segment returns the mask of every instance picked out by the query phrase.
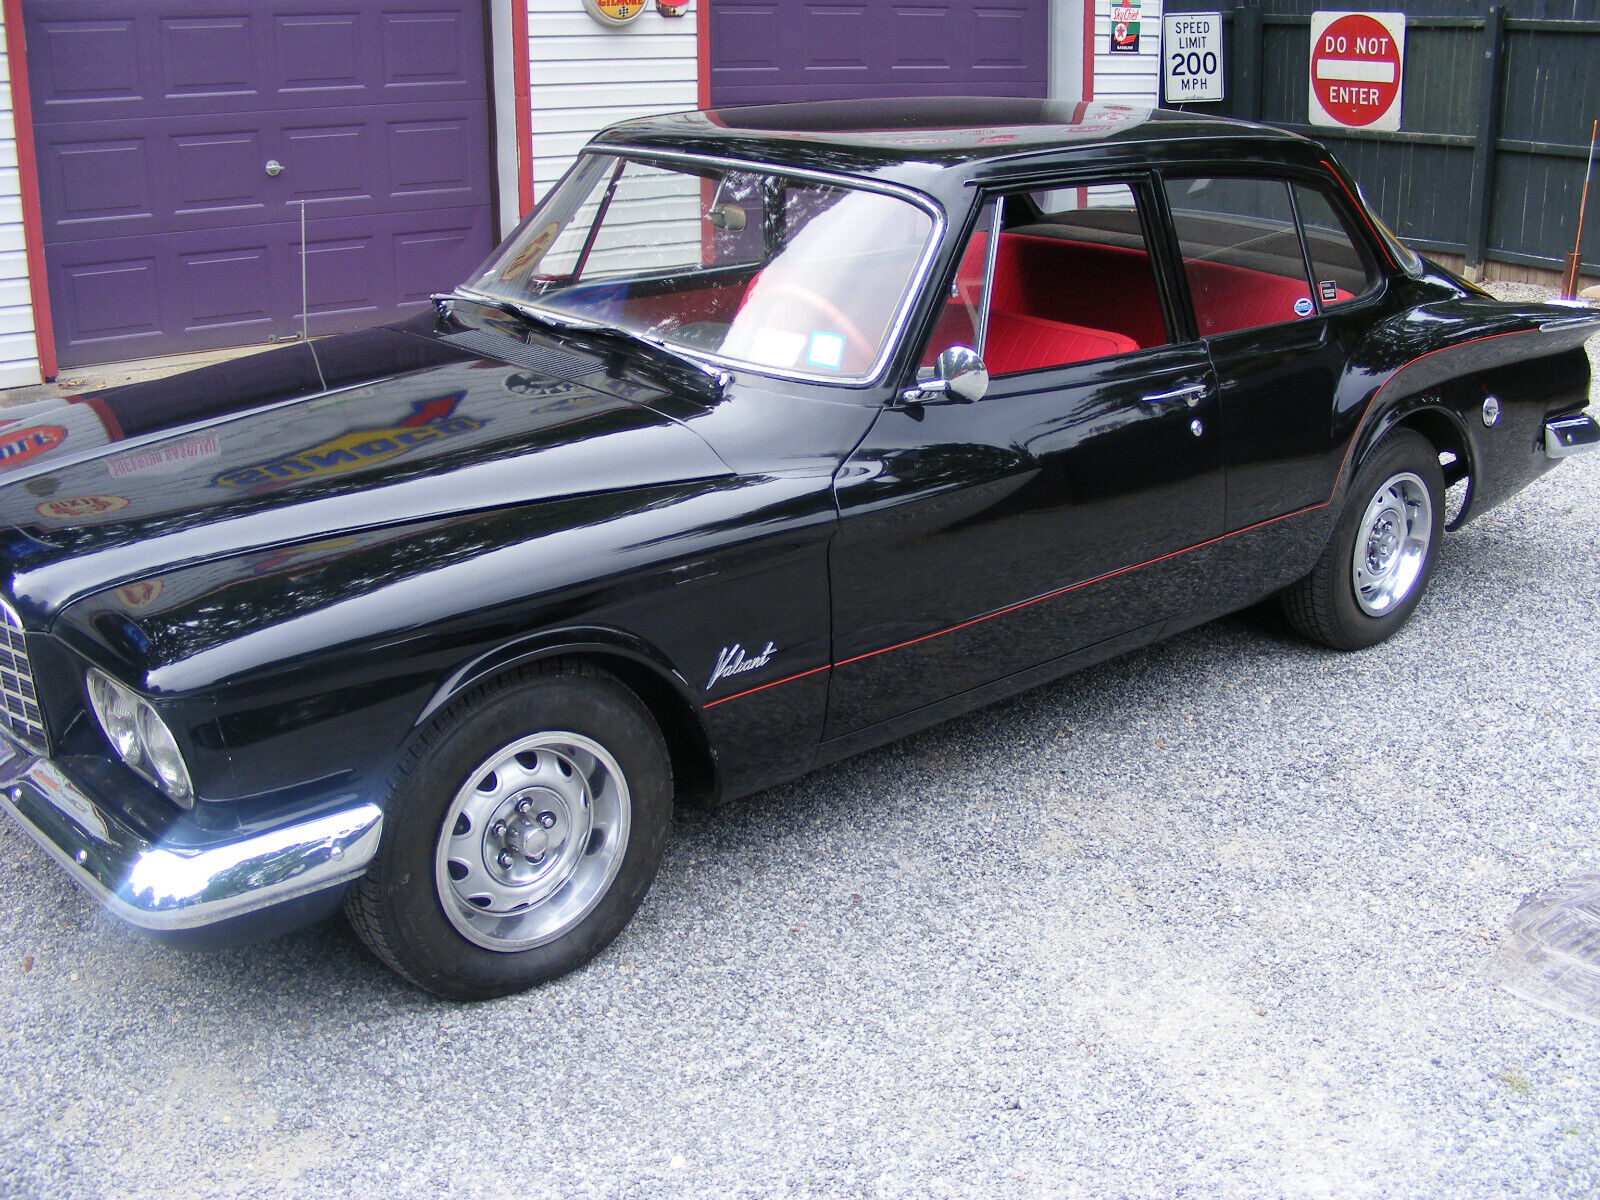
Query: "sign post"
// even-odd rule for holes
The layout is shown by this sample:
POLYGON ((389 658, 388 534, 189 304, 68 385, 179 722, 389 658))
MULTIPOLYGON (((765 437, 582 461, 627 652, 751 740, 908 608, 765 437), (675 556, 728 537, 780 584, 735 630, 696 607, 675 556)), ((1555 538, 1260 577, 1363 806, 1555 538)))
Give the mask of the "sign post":
POLYGON ((1193 101, 1219 101, 1225 99, 1223 79, 1222 13, 1164 13, 1162 46, 1163 96, 1167 103, 1181 103, 1193 101))
POLYGON ((1400 130, 1405 22, 1404 13, 1368 12, 1315 12, 1311 19, 1309 120, 1314 125, 1392 131, 1400 130))

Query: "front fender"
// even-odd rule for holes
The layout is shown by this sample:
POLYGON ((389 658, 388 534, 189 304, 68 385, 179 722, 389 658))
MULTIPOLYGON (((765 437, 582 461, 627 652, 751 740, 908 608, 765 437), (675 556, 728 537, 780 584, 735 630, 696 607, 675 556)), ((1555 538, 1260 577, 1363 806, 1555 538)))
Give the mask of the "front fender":
POLYGON ((167 703, 215 698, 215 733, 233 773, 231 800, 336 775, 357 787, 380 788, 399 749, 419 723, 484 674, 530 658, 588 645, 645 674, 678 711, 694 713, 693 733, 706 737, 688 681, 709 670, 721 643, 775 637, 790 661, 809 667, 828 654, 825 547, 836 520, 826 474, 715 479, 564 498, 373 530, 190 567, 82 599, 60 615, 53 636, 167 703))
POLYGON ((659 648, 628 631, 600 626, 577 626, 541 630, 520 636, 484 652, 459 667, 444 680, 418 714, 413 726, 421 727, 456 697, 487 679, 530 663, 560 657, 618 657, 652 672, 689 708, 699 714, 698 700, 686 678, 659 648))

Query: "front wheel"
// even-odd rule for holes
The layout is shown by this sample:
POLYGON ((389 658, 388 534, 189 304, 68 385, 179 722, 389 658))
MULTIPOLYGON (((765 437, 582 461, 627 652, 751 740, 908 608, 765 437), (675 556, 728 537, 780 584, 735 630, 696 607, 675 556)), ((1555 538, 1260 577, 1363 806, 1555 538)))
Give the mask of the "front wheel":
POLYGON ((534 670, 484 685, 458 700, 419 735, 401 763, 386 816, 383 841, 368 873, 351 888, 346 907, 353 926, 378 957, 410 982, 447 999, 483 999, 518 991, 568 972, 601 951, 621 930, 642 900, 658 867, 669 821, 672 791, 669 757, 659 732, 644 706, 615 678, 591 668, 570 665, 534 670))
POLYGON ((1390 434, 1377 446, 1352 481, 1348 503, 1330 542, 1312 572, 1283 595, 1283 608, 1290 622, 1309 638, 1341 650, 1361 649, 1389 638, 1405 623, 1420 600, 1432 572, 1435 551, 1442 537, 1444 480, 1435 449, 1423 435, 1403 429, 1390 434))

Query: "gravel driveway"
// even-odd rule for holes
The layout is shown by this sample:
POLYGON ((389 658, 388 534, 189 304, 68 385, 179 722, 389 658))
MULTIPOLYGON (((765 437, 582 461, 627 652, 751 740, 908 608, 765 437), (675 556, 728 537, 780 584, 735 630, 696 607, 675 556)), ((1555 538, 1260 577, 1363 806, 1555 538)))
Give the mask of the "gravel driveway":
POLYGON ((1259 613, 1229 619, 720 811, 680 818, 660 878, 630 930, 592 966, 534 993, 471 1007, 434 1002, 394 980, 336 923, 245 950, 181 954, 125 934, 6 822, 0 824, 0 1190, 4 1196, 917 1197, 1593 1196, 1600 1188, 1600 1029, 1540 1010, 1496 987, 1491 966, 1521 896, 1600 865, 1600 454, 1575 461, 1445 542, 1431 594, 1397 640, 1355 656, 1314 649, 1259 613))

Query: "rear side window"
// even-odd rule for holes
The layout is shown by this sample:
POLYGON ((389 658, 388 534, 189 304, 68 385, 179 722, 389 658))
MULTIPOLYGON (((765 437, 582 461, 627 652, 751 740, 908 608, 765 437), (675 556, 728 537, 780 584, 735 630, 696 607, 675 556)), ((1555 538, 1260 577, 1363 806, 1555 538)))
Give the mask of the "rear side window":
POLYGON ((1378 276, 1373 263, 1325 195, 1316 189, 1295 183, 1293 189, 1312 265, 1317 298, 1323 308, 1333 307, 1361 296, 1377 283, 1378 276))
POLYGON ((1227 178, 1167 179, 1167 196, 1182 251, 1184 267, 1201 337, 1206 337, 1303 318, 1316 312, 1286 180, 1227 178))

